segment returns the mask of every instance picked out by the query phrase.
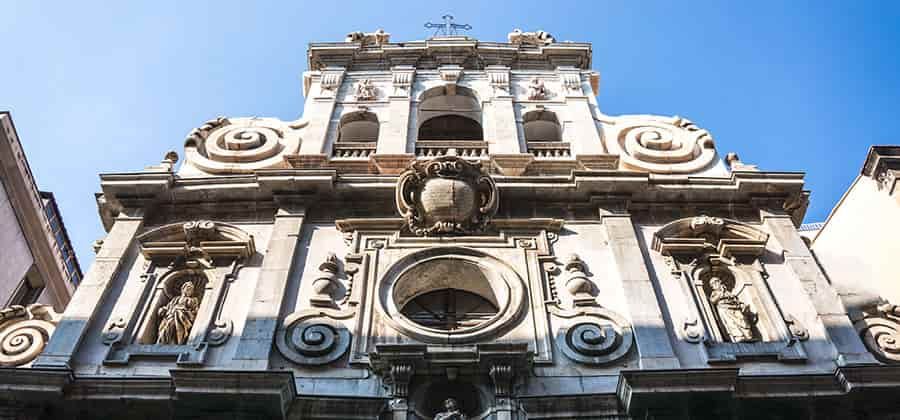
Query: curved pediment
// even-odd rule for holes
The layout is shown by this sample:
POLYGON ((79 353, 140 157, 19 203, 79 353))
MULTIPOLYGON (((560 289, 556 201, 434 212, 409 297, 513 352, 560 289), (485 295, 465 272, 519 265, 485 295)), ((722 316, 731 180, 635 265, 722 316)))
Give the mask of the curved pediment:
POLYGON ((680 254, 698 254, 706 252, 713 252, 726 256, 749 255, 760 255, 763 251, 769 235, 761 230, 744 223, 729 219, 701 215, 677 220, 666 225, 654 234, 653 249, 665 255, 680 254))
POLYGON ((254 253, 255 248, 253 236, 242 229, 233 225, 206 220, 199 220, 180 223, 173 223, 155 228, 137 237, 141 246, 141 250, 145 257, 174 257, 183 255, 190 248, 200 248, 211 257, 248 257, 254 253))

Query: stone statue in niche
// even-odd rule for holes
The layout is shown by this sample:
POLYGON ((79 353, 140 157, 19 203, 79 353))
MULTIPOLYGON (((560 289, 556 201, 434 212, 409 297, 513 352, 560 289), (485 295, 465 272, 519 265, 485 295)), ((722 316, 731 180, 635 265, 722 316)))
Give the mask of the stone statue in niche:
POLYGON ((735 293, 727 288, 724 281, 719 277, 714 275, 710 278, 709 283, 710 288, 709 297, 710 303, 714 306, 719 319, 720 324, 729 337, 732 342, 750 342, 757 341, 753 331, 753 327, 757 320, 757 316, 746 303, 742 302, 735 293))
POLYGON ((546 87, 543 81, 536 77, 530 81, 529 86, 529 91, 528 98, 531 100, 542 100, 547 99, 549 95, 549 91, 546 87))
POLYGON ((157 344, 167 344, 182 345, 186 344, 191 329, 196 318, 199 305, 199 299, 194 296, 195 288, 193 282, 188 281, 181 285, 180 295, 174 297, 164 306, 158 309, 158 313, 160 320, 158 328, 157 344))
POLYGON ((464 413, 461 412, 459 408, 456 400, 452 398, 448 398, 443 402, 444 411, 440 412, 435 415, 434 420, 468 420, 464 413))
POLYGON ((377 96, 377 90, 375 86, 370 79, 363 79, 357 83, 356 90, 356 99, 359 101, 366 101, 375 100, 377 96))

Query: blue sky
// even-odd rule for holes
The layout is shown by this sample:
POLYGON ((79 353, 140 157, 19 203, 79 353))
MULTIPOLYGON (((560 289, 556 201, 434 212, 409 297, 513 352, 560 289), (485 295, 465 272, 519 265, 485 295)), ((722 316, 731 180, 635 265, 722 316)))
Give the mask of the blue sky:
POLYGON ((605 114, 647 113, 684 116, 712 132, 721 154, 736 150, 745 162, 757 164, 764 170, 805 171, 812 199, 806 221, 822 221, 857 174, 870 144, 898 143, 894 123, 900 95, 900 2, 846 1, 663 2, 639 1, 435 1, 245 2, 54 2, 1 0, 0 5, 0 109, 10 110, 40 188, 55 192, 84 270, 93 258, 90 243, 103 235, 93 196, 99 189, 98 172, 135 171, 159 162, 167 150, 182 151, 183 136, 194 127, 215 116, 270 116, 291 120, 302 114, 301 75, 306 68, 306 46, 309 42, 342 40, 346 32, 384 27, 395 41, 422 39, 431 34, 422 24, 449 12, 475 28, 468 35, 484 40, 503 40, 512 28, 549 30, 557 39, 593 42, 594 69, 601 73, 600 106, 605 114))

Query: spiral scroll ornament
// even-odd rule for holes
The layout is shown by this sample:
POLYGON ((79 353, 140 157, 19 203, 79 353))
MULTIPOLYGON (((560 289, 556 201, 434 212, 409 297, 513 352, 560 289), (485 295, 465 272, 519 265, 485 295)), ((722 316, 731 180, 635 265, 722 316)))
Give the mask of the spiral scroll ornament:
POLYGON ((698 127, 689 120, 677 116, 670 118, 646 117, 624 117, 615 124, 619 129, 617 139, 622 161, 626 166, 636 170, 640 170, 656 173, 681 174, 697 172, 705 169, 714 164, 717 156, 713 139, 709 132, 698 127))
POLYGON ((866 346, 878 359, 884 362, 893 363, 900 362, 900 317, 896 316, 893 312, 883 313, 879 316, 868 317, 856 322, 855 326, 866 346))
POLYGON ((580 363, 592 365, 603 365, 619 359, 626 355, 633 345, 633 334, 630 326, 613 314, 592 314, 578 317, 572 320, 571 326, 561 331, 558 337, 558 344, 564 354, 569 358, 580 363))
POLYGON ((59 320, 59 316, 49 305, 33 304, 26 307, 16 305, 0 311, 0 367, 12 367, 21 366, 29 363, 33 360, 43 351, 59 320))
POLYGON ((276 346, 281 354, 293 362, 304 365, 321 365, 333 362, 343 356, 349 348, 350 342, 350 333, 344 325, 332 319, 324 317, 322 312, 313 311, 292 314, 285 319, 277 333, 276 346))
POLYGON ((244 173, 259 169, 279 167, 284 165, 283 155, 287 153, 295 153, 299 146, 299 137, 290 126, 278 120, 265 118, 247 118, 231 119, 220 117, 207 123, 189 133, 185 143, 187 161, 205 171, 213 173, 244 173))

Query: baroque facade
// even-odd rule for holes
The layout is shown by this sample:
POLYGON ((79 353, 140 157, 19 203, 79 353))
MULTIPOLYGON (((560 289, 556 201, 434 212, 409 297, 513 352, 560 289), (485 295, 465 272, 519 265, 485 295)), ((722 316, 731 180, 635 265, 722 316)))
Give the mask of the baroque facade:
MULTIPOLYGON (((722 160, 711 134, 686 118, 643 115, 607 116, 595 102, 600 78, 591 68, 591 44, 556 41, 549 33, 515 31, 503 43, 448 36, 394 44, 385 31, 351 33, 344 42, 310 44, 303 89, 306 100, 303 117, 292 122, 268 118, 214 118, 188 133, 182 160, 172 151, 157 165, 138 172, 102 174, 98 208, 108 233, 85 280, 61 318, 20 325, 20 332, 54 328, 49 341, 33 336, 2 347, 6 363, 0 379, 8 415, 26 418, 224 418, 378 419, 877 418, 895 416, 900 365, 895 365, 897 328, 854 322, 842 294, 831 284, 797 231, 808 203, 802 173, 762 171, 730 154, 722 160)), ((878 300, 871 323, 897 308, 878 300)))

